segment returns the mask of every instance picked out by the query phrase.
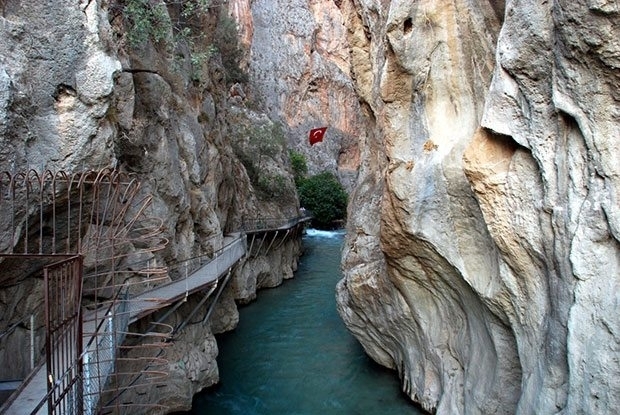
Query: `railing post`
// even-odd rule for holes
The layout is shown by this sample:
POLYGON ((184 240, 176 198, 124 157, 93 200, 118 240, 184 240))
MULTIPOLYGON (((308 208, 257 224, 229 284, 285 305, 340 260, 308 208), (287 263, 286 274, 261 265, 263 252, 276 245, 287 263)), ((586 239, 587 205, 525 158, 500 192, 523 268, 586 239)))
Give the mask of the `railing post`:
POLYGON ((35 353, 34 349, 34 314, 31 314, 30 319, 30 370, 32 371, 34 368, 35 353))
POLYGON ((91 415, 92 411, 92 403, 89 401, 91 393, 91 385, 92 381, 90 371, 90 353, 86 352, 83 357, 83 406, 85 415, 91 415))

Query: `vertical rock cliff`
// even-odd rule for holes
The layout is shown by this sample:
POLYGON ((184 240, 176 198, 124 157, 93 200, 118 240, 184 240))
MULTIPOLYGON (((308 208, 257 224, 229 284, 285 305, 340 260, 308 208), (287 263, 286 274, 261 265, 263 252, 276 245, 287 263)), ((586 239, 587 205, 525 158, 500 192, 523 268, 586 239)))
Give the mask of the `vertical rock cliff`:
POLYGON ((620 344, 619 293, 620 280, 618 155, 619 151, 619 11, 616 3, 600 1, 546 2, 456 0, 447 2, 345 1, 341 5, 349 31, 352 71, 368 124, 361 145, 360 178, 352 198, 343 266, 345 275, 337 290, 340 314, 373 359, 398 371, 405 392, 427 410, 443 414, 489 414, 613 413, 620 397, 618 352, 620 344))
MULTIPOLYGON (((337 288, 339 312, 372 359, 397 371, 406 393, 428 411, 444 414, 568 414, 613 413, 620 404, 620 245, 620 140, 620 6, 614 0, 450 0, 446 1, 362 0, 233 0, 201 12, 183 7, 196 1, 95 0, 40 2, 0 0, 0 170, 51 169, 71 172, 111 166, 137 174, 153 199, 154 212, 164 219, 170 244, 156 261, 170 263, 217 250, 224 242, 223 234, 256 215, 286 217, 298 210, 284 148, 258 166, 267 179, 281 176, 286 192, 270 198, 258 189, 253 138, 283 134, 290 146, 308 157, 310 172, 335 171, 352 191, 343 261, 344 278, 337 288), (306 140, 309 129, 327 125, 326 141, 311 148, 306 140), (233 47, 238 34, 241 49, 233 47)), ((166 388, 141 390, 135 402, 166 405, 168 410, 188 407, 193 393, 217 380, 215 333, 236 325, 236 301, 252 301, 257 288, 276 285, 294 271, 300 243, 293 241, 272 257, 260 256, 240 266, 208 327, 188 325, 167 352, 170 378, 166 388)), ((40 307, 40 289, 35 278, 15 284, 5 272, 0 279, 0 323, 6 328, 40 307)), ((2 366, 21 376, 27 375, 27 327, 17 326, 0 344, 2 366)), ((170 317, 169 324, 179 323, 199 299, 193 298, 170 317)), ((36 321, 37 345, 42 345, 42 321, 36 321)), ((8 224, 0 211, 0 227, 8 224)), ((3 237, 1 248, 13 242, 3 237)))
POLYGON ((349 189, 353 186, 359 163, 358 137, 362 134, 362 119, 355 89, 351 79, 345 22, 339 8, 330 0, 261 0, 257 1, 233 0, 231 6, 247 45, 247 54, 244 61, 248 67, 252 89, 246 105, 261 105, 273 119, 278 119, 290 129, 289 146, 306 156, 310 175, 328 171, 335 173, 349 189), (324 126, 329 127, 323 142, 312 147, 307 143, 310 129, 324 126))
MULTIPOLYGON (((225 233, 238 230, 242 221, 258 217, 287 218, 297 214, 298 205, 284 141, 275 140, 277 151, 261 159, 258 173, 252 175, 253 161, 246 156, 254 151, 253 137, 264 131, 286 134, 258 108, 244 108, 230 88, 230 76, 239 76, 225 51, 235 52, 236 34, 225 7, 200 8, 207 3, 189 0, 184 2, 103 0, 32 2, 0 1, 0 118, 0 171, 18 172, 30 169, 74 172, 111 167, 134 173, 143 184, 144 193, 153 197, 152 213, 163 220, 168 247, 153 260, 162 265, 174 264, 192 257, 210 254, 223 246, 225 233), (278 178, 260 187, 260 178, 278 178)), ((133 390, 123 395, 143 409, 161 405, 159 412, 190 407, 193 393, 217 381, 215 332, 232 329, 238 319, 235 300, 248 301, 255 297, 257 288, 276 285, 293 274, 301 244, 293 239, 269 257, 261 255, 240 265, 209 324, 189 324, 166 349, 168 379, 164 388, 147 388, 130 397, 133 390)), ((29 275, 15 281, 10 269, 2 269, 0 281, 0 328, 17 327, 0 340, 1 366, 11 370, 10 378, 24 378, 29 372, 28 327, 12 324, 33 313, 42 316, 40 279, 29 275)), ((173 327, 181 323, 200 299, 192 298, 165 321, 173 327)), ((45 324, 42 317, 35 320, 37 350, 41 350, 45 324)), ((3 233, 9 220, 0 213, 3 233)), ((12 241, 3 237, 3 251, 12 241)))

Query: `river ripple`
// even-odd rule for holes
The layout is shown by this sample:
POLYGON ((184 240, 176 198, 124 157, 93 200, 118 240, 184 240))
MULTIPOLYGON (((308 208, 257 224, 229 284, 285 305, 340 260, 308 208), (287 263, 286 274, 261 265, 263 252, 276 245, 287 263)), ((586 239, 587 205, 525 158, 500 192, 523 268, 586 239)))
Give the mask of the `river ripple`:
POLYGON ((346 329, 336 310, 335 285, 341 277, 340 260, 344 234, 340 232, 323 232, 310 229, 304 239, 305 254, 301 258, 295 278, 274 289, 259 291, 257 301, 240 309, 240 325, 232 332, 217 336, 220 352, 218 359, 221 383, 195 397, 192 411, 186 414, 199 415, 325 415, 422 414, 400 392, 396 374, 377 365, 366 356, 361 347, 346 329))

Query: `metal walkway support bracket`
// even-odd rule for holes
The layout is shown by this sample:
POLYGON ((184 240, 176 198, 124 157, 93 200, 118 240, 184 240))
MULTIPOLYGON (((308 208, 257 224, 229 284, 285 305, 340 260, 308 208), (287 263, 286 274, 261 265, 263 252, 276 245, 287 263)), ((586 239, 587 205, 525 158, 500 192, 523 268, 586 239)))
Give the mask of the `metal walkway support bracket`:
POLYGON ((214 308, 217 303, 218 300, 227 284, 231 277, 232 273, 232 268, 230 268, 226 276, 217 293, 215 297, 211 303, 202 321, 203 324, 207 324, 206 323, 211 315, 214 308))
POLYGON ((278 235, 279 231, 280 230, 276 230, 272 239, 271 242, 267 248, 265 252, 265 255, 268 255, 269 252, 278 235))
POLYGON ((174 329, 172 333, 172 336, 176 335, 179 332, 183 330, 188 323, 193 317, 196 313, 205 303, 211 295, 216 289, 218 284, 217 285, 217 281, 205 294, 202 299, 193 309, 188 316, 185 317, 181 324, 174 329))

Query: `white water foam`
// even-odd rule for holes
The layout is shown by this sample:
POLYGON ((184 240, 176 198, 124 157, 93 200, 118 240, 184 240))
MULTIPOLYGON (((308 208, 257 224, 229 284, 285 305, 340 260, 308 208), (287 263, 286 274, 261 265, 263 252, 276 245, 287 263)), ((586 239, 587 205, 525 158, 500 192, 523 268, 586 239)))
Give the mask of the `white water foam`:
POLYGON ((319 230, 313 228, 310 228, 306 229, 306 235, 311 237, 315 237, 334 238, 345 234, 345 230, 342 229, 333 231, 319 230))

